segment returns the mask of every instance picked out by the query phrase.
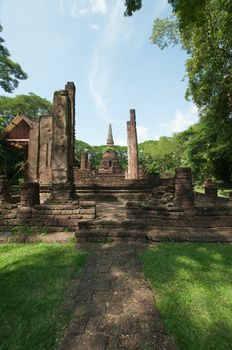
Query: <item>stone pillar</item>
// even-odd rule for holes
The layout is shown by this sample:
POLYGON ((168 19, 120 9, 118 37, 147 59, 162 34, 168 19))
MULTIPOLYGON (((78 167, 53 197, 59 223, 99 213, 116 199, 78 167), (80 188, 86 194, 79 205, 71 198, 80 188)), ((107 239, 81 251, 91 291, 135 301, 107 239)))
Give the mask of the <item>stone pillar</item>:
POLYGON ((72 198, 73 192, 73 137, 71 105, 69 94, 66 90, 54 92, 53 109, 52 138, 52 176, 51 197, 52 199, 64 201, 72 198))
POLYGON ((92 172, 92 164, 90 159, 88 159, 88 165, 87 163, 88 169, 89 170, 87 171, 92 172))
POLYGON ((22 207, 32 207, 38 204, 40 204, 40 186, 38 182, 25 182, 20 185, 20 194, 21 200, 20 198, 20 203, 22 207))
POLYGON ((6 176, 2 176, 4 175, 0 176, 0 207, 3 203, 8 202, 9 202, 10 198, 9 188, 6 176))
POLYGON ((80 169, 81 171, 85 171, 89 169, 89 163, 88 154, 88 150, 84 150, 81 155, 81 160, 80 169))
POLYGON ((52 140, 52 116, 48 115, 47 115, 40 117, 39 136, 39 150, 38 171, 38 180, 42 183, 50 183, 52 180, 52 160, 51 156, 52 140))
MULTIPOLYGON (((72 156, 70 159, 72 169, 75 165, 75 98, 76 90, 75 86, 73 82, 67 82, 66 86, 65 84, 65 89, 68 93, 69 98, 70 102, 70 110, 71 116, 70 120, 71 128, 71 148, 72 156)), ((73 172, 72 175, 73 177, 73 172)))
POLYGON ((62 90, 54 93, 53 108, 52 138, 52 179, 53 183, 65 183, 71 181, 71 162, 70 160, 72 157, 71 141, 72 137, 71 123, 70 102, 69 97, 67 91, 62 90))
POLYGON ((217 200, 217 188, 216 183, 215 185, 211 179, 207 179, 205 183, 205 196, 206 200, 211 201, 213 202, 217 200))
POLYGON ((178 168, 176 169, 175 182, 175 199, 176 205, 185 210, 189 210, 193 209, 194 205, 194 198, 193 194, 192 177, 191 168, 186 168, 182 167, 184 168, 178 168))
POLYGON ((130 121, 127 122, 127 133, 128 153, 128 167, 127 178, 130 179, 138 179, 139 175, 138 162, 138 149, 137 138, 136 121, 135 110, 131 108, 130 113, 130 121))
POLYGON ((27 170, 26 181, 30 182, 37 181, 39 176, 38 172, 39 162, 39 150, 40 130, 40 120, 38 119, 33 122, 33 127, 31 127, 30 132, 30 136, 28 148, 28 159, 27 170))

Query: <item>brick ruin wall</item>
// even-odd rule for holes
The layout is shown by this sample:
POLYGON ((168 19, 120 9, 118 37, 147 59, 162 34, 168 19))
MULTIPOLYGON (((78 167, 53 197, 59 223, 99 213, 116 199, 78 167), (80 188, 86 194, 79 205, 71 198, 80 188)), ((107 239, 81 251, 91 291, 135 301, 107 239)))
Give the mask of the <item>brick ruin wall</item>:
POLYGON ((46 228, 51 231, 59 229, 73 229, 77 228, 79 222, 83 220, 94 220, 96 216, 96 205, 94 201, 73 201, 68 203, 62 204, 49 204, 29 206, 19 206, 12 204, 5 204, 0 210, 0 229, 7 229, 7 227, 16 226, 25 226, 39 228, 46 228))
MULTIPOLYGON (((125 219, 113 222, 109 220, 96 220, 96 202, 89 200, 78 200, 68 201, 64 204, 52 202, 45 204, 39 204, 39 183, 27 183, 21 185, 21 205, 2 203, 0 214, 0 226, 2 230, 12 226, 26 226, 45 229, 49 231, 68 229, 75 230, 79 240, 89 240, 99 238, 126 240, 162 241, 166 240, 181 241, 232 241, 232 204, 231 199, 227 200, 215 197, 215 188, 208 189, 205 196, 200 196, 202 200, 198 201, 198 195, 192 198, 191 192, 186 184, 191 183, 191 177, 182 175, 174 178, 157 179, 152 191, 148 190, 146 200, 127 201, 125 207, 125 219), (187 202, 184 193, 185 189, 188 193, 187 202), (179 198, 176 194, 177 188, 178 184, 179 198), (182 178, 181 183, 175 180, 182 178), (189 198, 193 206, 189 205, 189 198)), ((131 188, 127 187, 128 195, 135 191, 136 184, 131 182, 131 188)), ((138 191, 144 192, 146 186, 137 181, 138 191)), ((126 188, 121 186, 121 190, 126 192, 126 188)), ((117 189, 119 192, 120 185, 117 189)))

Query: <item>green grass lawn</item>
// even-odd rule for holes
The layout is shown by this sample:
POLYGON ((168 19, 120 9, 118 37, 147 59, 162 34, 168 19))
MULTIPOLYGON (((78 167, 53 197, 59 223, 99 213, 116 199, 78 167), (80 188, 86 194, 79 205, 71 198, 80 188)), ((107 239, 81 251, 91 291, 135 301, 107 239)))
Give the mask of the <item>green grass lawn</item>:
POLYGON ((222 244, 201 244, 159 243, 145 252, 141 257, 144 264, 145 274, 150 281, 155 293, 156 302, 161 314, 162 319, 169 334, 175 337, 177 344, 184 350, 193 349, 216 350, 232 349, 232 245, 222 244))
POLYGON ((71 280, 77 275, 84 263, 85 259, 85 253, 76 250, 73 245, 69 244, 64 245, 58 244, 44 244, 8 244, 0 246, 0 350, 11 350, 22 349, 20 350, 56 349, 59 338, 65 325, 69 320, 71 316, 71 298, 66 298, 68 294, 68 290, 71 285, 71 280))

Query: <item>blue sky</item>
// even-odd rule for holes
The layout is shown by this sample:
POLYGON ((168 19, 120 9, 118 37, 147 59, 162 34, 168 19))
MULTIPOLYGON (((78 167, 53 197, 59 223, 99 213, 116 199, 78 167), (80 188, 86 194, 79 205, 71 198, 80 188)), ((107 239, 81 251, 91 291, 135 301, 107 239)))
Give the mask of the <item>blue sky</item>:
MULTIPOLYGON (((116 144, 126 144, 126 122, 129 118, 129 108, 136 108, 138 138, 140 142, 150 139, 157 139, 161 136, 184 130, 190 125, 197 121, 197 112, 195 107, 191 102, 187 102, 184 97, 187 82, 183 80, 185 73, 185 65, 186 55, 179 47, 171 48, 162 51, 149 41, 154 18, 170 16, 171 7, 166 0, 144 0, 142 10, 136 13, 131 17, 123 17, 125 0, 0 0, 0 18, 3 28, 2 36, 13 60, 19 63, 28 75, 28 79, 20 82, 18 89, 12 95, 23 94, 33 92, 52 101, 54 91, 62 89, 67 81, 73 81, 77 87, 76 108, 76 138, 83 140, 93 145, 100 145, 106 143, 108 124, 112 123, 114 138, 116 144)), ((8 95, 1 90, 0 94, 8 95)))

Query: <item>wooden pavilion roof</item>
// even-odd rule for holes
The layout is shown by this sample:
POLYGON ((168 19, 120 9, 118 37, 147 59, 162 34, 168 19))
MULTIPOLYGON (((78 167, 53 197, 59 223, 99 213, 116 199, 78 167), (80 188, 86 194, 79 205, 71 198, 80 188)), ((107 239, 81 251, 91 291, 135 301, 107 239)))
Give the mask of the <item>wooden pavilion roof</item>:
POLYGON ((30 129, 33 125, 33 121, 30 120, 30 119, 23 115, 16 115, 12 120, 6 127, 3 132, 0 136, 0 141, 4 143, 6 146, 11 147, 18 149, 23 149, 27 147, 28 147, 29 140, 30 136, 30 129))

